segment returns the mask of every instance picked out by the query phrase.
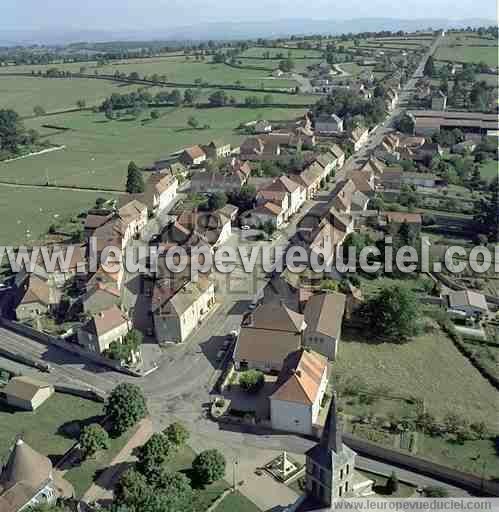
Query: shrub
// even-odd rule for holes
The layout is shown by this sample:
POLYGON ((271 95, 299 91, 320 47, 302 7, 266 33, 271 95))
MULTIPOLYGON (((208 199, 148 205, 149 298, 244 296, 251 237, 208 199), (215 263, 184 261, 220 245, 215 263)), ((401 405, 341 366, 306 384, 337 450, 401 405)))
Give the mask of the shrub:
POLYGON ((265 381, 264 375, 261 371, 255 370, 250 370, 241 374, 239 381, 241 388, 250 393, 257 393, 261 390, 264 385, 265 381))
POLYGON ((225 475, 226 462, 224 457, 217 449, 203 451, 197 456, 193 462, 192 467, 196 480, 203 485, 209 484, 215 481, 222 479, 225 475))
POLYGON ((109 446, 109 435, 99 424, 87 425, 82 431, 79 440, 81 451, 85 457, 91 457, 100 450, 106 450, 109 446))

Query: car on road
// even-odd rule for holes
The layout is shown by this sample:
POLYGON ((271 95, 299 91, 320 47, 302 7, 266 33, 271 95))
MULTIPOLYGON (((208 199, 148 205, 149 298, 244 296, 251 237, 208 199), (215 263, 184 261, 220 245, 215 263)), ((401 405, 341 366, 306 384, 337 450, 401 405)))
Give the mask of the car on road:
POLYGON ((219 350, 216 356, 216 360, 218 361, 221 361, 225 356, 226 352, 224 350, 219 350))
POLYGON ((233 330, 228 334, 228 338, 234 340, 239 336, 239 331, 237 330, 233 330))
POLYGON ((251 229, 250 226, 246 225, 242 225, 241 228, 241 230, 246 231, 251 229))

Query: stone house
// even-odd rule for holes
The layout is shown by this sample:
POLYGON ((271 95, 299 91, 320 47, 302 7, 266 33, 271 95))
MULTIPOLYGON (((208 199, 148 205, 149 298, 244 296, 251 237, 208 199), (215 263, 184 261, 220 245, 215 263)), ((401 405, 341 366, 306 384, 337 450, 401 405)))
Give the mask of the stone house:
POLYGON ((287 195, 288 200, 287 201, 288 208, 284 212, 286 219, 293 215, 299 210, 303 203, 303 196, 300 185, 286 176, 281 176, 268 185, 263 189, 261 189, 257 195, 257 199, 262 198, 267 199, 265 192, 281 192, 287 195))
POLYGON ((340 117, 333 113, 334 114, 322 114, 318 116, 315 120, 315 131, 319 133, 342 133, 344 129, 343 126, 343 121, 340 117))
POLYGON ((213 193, 222 192, 226 193, 237 192, 246 184, 251 174, 251 168, 248 162, 243 162, 237 159, 232 159, 228 166, 216 171, 208 171, 196 173, 191 180, 191 191, 198 193, 213 193))
POLYGON ((281 371, 286 357, 301 347, 302 337, 305 326, 304 317, 281 303, 270 303, 260 305, 249 316, 244 319, 234 352, 233 359, 237 370, 257 369, 266 372, 277 372, 281 371))
POLYGON ((81 305, 84 314, 93 315, 101 311, 106 310, 115 305, 118 306, 121 299, 119 290, 114 286, 97 281, 94 287, 88 288, 87 292, 81 297, 81 305))
POLYGON ((268 202, 261 204, 255 208, 244 213, 241 218, 243 224, 256 228, 261 228, 265 223, 270 222, 277 229, 279 229, 283 223, 285 218, 282 208, 273 202, 268 202))
POLYGON ((332 292, 316 294, 310 297, 304 309, 306 328, 304 334, 303 345, 326 357, 330 360, 335 360, 337 356, 345 307, 346 298, 344 294, 332 292))
POLYGON ((200 146, 196 145, 185 149, 180 156, 180 161, 186 165, 191 167, 194 166, 198 166, 202 164, 207 159, 207 155, 200 146))
POLYGON ((365 127, 360 126, 354 129, 353 129, 350 135, 350 139, 354 147, 354 151, 358 151, 368 140, 369 136, 369 129, 365 127))
POLYGON ((155 335, 158 343, 170 342, 175 343, 183 343, 193 331, 201 324, 215 304, 215 294, 214 283, 208 278, 200 275, 197 282, 187 282, 178 288, 172 287, 170 280, 156 282, 153 293, 152 310, 155 335))
POLYGON ((314 352, 302 348, 287 355, 276 383, 276 389, 270 397, 270 412, 272 428, 278 430, 310 435, 314 434, 314 426, 317 422, 323 397, 326 390, 328 380, 327 375, 328 366, 326 358, 314 352))
POLYGON ((341 169, 343 166, 345 162, 345 154, 343 150, 336 144, 332 144, 329 148, 329 150, 337 160, 336 165, 336 169, 341 169))
POLYGON ((280 144, 275 142, 272 138, 259 136, 260 137, 248 137, 243 143, 240 148, 240 160, 258 161, 273 160, 278 159, 281 154, 281 148, 280 144))
POLYGON ((232 150, 230 143, 226 143, 222 141, 213 140, 209 144, 202 146, 202 148, 206 154, 208 158, 215 159, 219 159, 224 158, 230 156, 232 150))
POLYGON ((27 411, 34 411, 37 409, 54 394, 54 386, 25 376, 20 377, 13 377, 1 391, 4 393, 7 404, 13 407, 27 411))
POLYGON ((115 304, 106 310, 100 311, 92 316, 78 331, 78 343, 88 351, 102 354, 109 349, 111 343, 117 341, 121 343, 131 328, 131 323, 122 311, 115 304))
POLYGON ((322 165, 315 161, 314 161, 308 165, 298 174, 290 175, 290 179, 297 182, 305 191, 307 200, 313 199, 319 191, 321 186, 321 182, 324 172, 322 165))
POLYGON ((59 290, 50 285, 48 281, 39 277, 35 274, 29 274, 16 291, 16 317, 18 321, 23 322, 36 319, 41 316, 55 311, 60 302, 61 294, 59 290))
POLYGON ((122 223, 125 231, 124 234, 125 246, 133 238, 139 236, 147 224, 148 220, 148 210, 146 205, 134 198, 132 201, 128 202, 118 210, 117 214, 122 223))

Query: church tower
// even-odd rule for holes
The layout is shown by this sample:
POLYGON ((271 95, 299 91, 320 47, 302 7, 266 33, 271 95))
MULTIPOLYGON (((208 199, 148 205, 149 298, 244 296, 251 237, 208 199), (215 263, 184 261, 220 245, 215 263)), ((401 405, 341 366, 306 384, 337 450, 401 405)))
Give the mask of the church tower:
POLYGON ((337 411, 337 396, 333 395, 320 442, 306 453, 306 484, 307 494, 325 506, 330 506, 334 500, 353 496, 353 484, 356 453, 343 443, 342 436, 342 423, 337 411))

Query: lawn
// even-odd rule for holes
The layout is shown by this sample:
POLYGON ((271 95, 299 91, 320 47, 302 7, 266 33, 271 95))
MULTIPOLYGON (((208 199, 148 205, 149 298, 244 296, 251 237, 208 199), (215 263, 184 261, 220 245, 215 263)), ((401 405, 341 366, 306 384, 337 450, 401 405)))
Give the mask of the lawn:
POLYGON ((260 509, 256 505, 243 495, 237 491, 235 493, 231 493, 226 496, 220 504, 216 507, 215 512, 260 512, 260 509))
POLYGON ((87 210, 94 205, 97 197, 112 197, 112 195, 97 192, 28 188, 5 186, 0 185, 0 218, 4 219, 0 228, 0 244, 12 246, 25 243, 35 243, 46 235, 51 224, 59 222, 87 210))
POLYGON ((75 496, 80 499, 85 493, 89 489, 100 472, 108 468, 113 459, 117 456, 135 432, 136 429, 133 428, 121 436, 116 438, 111 437, 108 450, 98 452, 94 458, 87 459, 77 466, 69 470, 64 474, 64 478, 72 484, 75 490, 75 496))
MULTIPOLYGON (((0 165, 0 179, 31 184, 46 184, 48 174, 49 182, 64 185, 124 189, 128 162, 133 159, 139 165, 148 165, 190 145, 207 143, 213 139, 222 139, 232 143, 239 143, 245 138, 233 132, 240 123, 261 118, 272 120, 292 119, 302 114, 304 109, 280 108, 260 108, 252 109, 227 107, 212 109, 178 108, 161 108, 161 118, 144 124, 140 121, 150 116, 146 111, 137 119, 127 117, 109 122, 102 113, 82 112, 50 116, 50 124, 65 127, 71 130, 49 136, 52 143, 66 145, 66 149, 0 165), (191 116, 196 117, 200 125, 210 125, 208 129, 190 129, 187 123, 191 116)), ((46 121, 38 118, 25 123, 31 128, 39 129, 46 121)))
POLYGON ((484 421, 494 430, 499 429, 499 419, 496 414, 499 394, 457 349, 449 338, 439 331, 421 336, 403 345, 386 343, 370 344, 368 334, 344 331, 339 349, 339 358, 332 366, 332 372, 347 378, 361 378, 371 389, 383 385, 393 394, 410 397, 424 398, 426 409, 438 418, 443 418, 447 413, 452 411, 472 421, 484 421))
POLYGON ((489 179, 499 179, 499 164, 497 160, 487 160, 481 164, 480 169, 480 173, 482 178, 489 179))
POLYGON ((75 436, 69 434, 71 429, 61 430, 62 425, 93 418, 93 422, 98 420, 102 412, 102 405, 94 402, 69 395, 56 393, 35 412, 26 412, 13 410, 0 402, 0 461, 5 462, 10 449, 15 441, 17 435, 22 434, 25 441, 34 449, 44 455, 49 456, 54 463, 68 450, 75 444, 75 436))
MULTIPOLYGON (((201 512, 207 509, 216 498, 224 491, 230 487, 225 480, 221 480, 200 488, 194 488, 195 498, 194 496, 195 510, 201 512)), ((168 463, 168 469, 173 472, 183 472, 189 477, 190 475, 192 464, 196 456, 195 452, 187 446, 176 453, 174 459, 168 463)), ((247 509, 250 511, 259 509, 247 509)))

